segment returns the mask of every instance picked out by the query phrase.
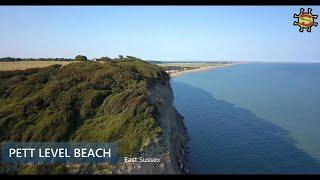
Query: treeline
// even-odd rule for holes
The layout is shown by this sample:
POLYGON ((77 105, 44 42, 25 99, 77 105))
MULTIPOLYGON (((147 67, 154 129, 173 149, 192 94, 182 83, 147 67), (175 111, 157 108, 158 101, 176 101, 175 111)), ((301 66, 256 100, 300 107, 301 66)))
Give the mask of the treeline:
MULTIPOLYGON (((82 55, 78 55, 74 58, 20 58, 8 57, 0 58, 0 62, 20 61, 85 61, 89 60, 86 56, 82 55)), ((105 57, 97 58, 90 59, 90 60, 97 61, 108 61, 124 59, 128 58, 139 59, 133 56, 127 56, 119 55, 118 58, 110 58, 106 56, 105 57)))
POLYGON ((148 60, 149 63, 154 64, 162 64, 164 62, 160 61, 152 60, 148 60))

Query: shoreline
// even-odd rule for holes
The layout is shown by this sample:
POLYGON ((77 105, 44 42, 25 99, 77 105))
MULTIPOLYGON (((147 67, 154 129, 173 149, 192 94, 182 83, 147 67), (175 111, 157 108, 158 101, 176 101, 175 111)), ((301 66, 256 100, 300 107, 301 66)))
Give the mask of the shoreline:
POLYGON ((189 70, 176 72, 168 74, 170 75, 170 78, 175 78, 187 73, 198 72, 202 71, 206 71, 218 68, 231 66, 233 65, 240 64, 238 63, 232 63, 223 65, 211 66, 207 66, 197 67, 199 68, 189 70))

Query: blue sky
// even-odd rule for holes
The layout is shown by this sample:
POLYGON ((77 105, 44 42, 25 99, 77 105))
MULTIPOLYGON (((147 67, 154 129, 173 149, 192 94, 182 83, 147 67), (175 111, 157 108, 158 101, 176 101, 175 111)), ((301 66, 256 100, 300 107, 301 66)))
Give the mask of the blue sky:
MULTIPOLYGON (((175 60, 224 60, 247 61, 283 61, 320 62, 319 54, 320 26, 313 28, 311 33, 299 33, 299 26, 293 26, 294 19, 293 14, 299 12, 300 6, 263 6, 259 7, 251 6, 141 6, 55 6, 51 7, 41 6, 21 6, 13 7, 3 5, 0 9, 0 57, 64 57, 69 58, 81 54, 85 55, 90 58, 106 56, 115 57, 120 54, 136 56, 143 59, 168 61, 175 60)), ((313 13, 320 15, 320 6, 313 7, 313 13)))

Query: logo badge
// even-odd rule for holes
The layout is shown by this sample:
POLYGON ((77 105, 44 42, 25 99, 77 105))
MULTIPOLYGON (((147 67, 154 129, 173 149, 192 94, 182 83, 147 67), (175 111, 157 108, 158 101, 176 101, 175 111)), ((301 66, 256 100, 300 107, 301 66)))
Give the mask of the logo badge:
POLYGON ((307 11, 306 13, 304 8, 301 8, 299 14, 294 14, 293 18, 298 18, 298 21, 295 21, 293 25, 299 26, 300 27, 299 31, 302 32, 305 30, 303 29, 307 29, 307 32, 311 32, 311 29, 314 25, 315 27, 319 24, 314 20, 317 19, 318 15, 314 15, 311 13, 312 9, 310 8, 308 8, 308 13, 307 11))

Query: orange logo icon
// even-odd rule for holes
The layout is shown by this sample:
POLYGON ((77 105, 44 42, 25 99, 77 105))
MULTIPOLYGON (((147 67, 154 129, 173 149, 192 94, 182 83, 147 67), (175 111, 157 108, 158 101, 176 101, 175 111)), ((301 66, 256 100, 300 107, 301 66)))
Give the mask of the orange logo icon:
POLYGON ((315 27, 319 24, 314 20, 317 19, 318 15, 314 15, 311 13, 312 9, 310 8, 308 8, 308 12, 305 12, 304 8, 301 8, 299 14, 294 14, 293 18, 298 18, 298 21, 295 21, 294 24, 300 27, 299 31, 302 32, 305 30, 303 29, 307 29, 308 32, 311 32, 311 29, 314 25, 315 27))

